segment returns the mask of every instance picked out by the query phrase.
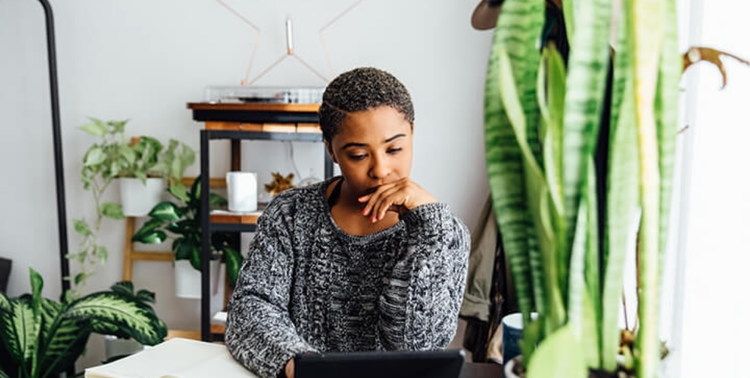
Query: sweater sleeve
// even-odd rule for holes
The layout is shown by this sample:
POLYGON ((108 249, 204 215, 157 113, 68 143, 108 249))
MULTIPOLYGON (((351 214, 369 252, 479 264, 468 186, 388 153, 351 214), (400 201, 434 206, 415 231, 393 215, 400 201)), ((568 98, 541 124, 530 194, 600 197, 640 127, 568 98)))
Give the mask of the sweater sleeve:
POLYGON ((446 204, 434 203, 417 207, 404 215, 407 232, 406 248, 396 263, 379 300, 380 307, 378 329, 381 341, 387 350, 432 350, 445 348, 455 335, 459 310, 465 286, 466 276, 470 246, 470 237, 467 227, 451 213, 446 204))
POLYGON ((258 232, 252 242, 249 253, 242 266, 235 289, 228 307, 228 313, 225 343, 232 356, 246 367, 263 378, 277 377, 283 370, 287 361, 293 357, 296 353, 315 350, 298 335, 289 315, 288 306, 294 261, 292 247, 292 240, 284 224, 284 217, 272 203, 259 220, 258 232))

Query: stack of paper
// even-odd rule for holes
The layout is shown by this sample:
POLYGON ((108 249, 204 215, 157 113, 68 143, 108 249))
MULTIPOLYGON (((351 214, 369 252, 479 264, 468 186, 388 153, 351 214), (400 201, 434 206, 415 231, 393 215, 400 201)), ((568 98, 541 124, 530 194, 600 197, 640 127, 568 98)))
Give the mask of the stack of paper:
POLYGON ((200 378, 211 377, 234 378, 258 378, 233 359, 224 345, 179 338, 175 338, 164 342, 154 347, 146 349, 128 357, 103 365, 86 369, 85 378, 200 378))

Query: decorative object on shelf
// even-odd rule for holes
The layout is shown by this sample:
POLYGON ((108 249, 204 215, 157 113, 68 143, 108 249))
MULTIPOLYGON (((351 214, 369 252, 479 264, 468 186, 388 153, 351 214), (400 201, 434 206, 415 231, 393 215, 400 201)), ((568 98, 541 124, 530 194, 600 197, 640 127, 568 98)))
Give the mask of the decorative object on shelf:
POLYGON ((155 345, 161 343, 167 334, 166 324, 157 316, 153 308, 143 300, 145 294, 142 290, 137 297, 129 296, 116 289, 89 294, 73 301, 60 303, 42 297, 43 280, 40 274, 31 268, 30 275, 32 293, 13 298, 0 294, 0 360, 3 364, 0 368, 0 377, 25 377, 38 378, 55 377, 67 370, 72 370, 77 358, 84 352, 90 333, 111 334, 123 337, 130 337, 145 345, 155 345))
POLYGON ((277 172, 272 172, 273 180, 270 182, 264 185, 266 192, 273 196, 275 196, 283 191, 295 187, 292 183, 294 178, 294 173, 289 173, 286 177, 277 172))
POLYGON ((258 210, 257 175, 255 172, 245 172, 237 171, 235 172, 228 172, 226 176, 228 207, 229 210, 235 212, 252 212, 258 210))
MULTIPOLYGON (((200 201, 201 186, 199 177, 194 182, 189 191, 182 190, 177 186, 170 187, 168 190, 170 194, 183 203, 183 206, 169 201, 160 202, 147 215, 151 218, 132 236, 131 241, 149 244, 160 244, 167 240, 167 231, 176 237, 172 244, 172 249, 175 253, 175 261, 187 260, 194 269, 200 271, 200 252, 202 239, 200 201)), ((211 240, 213 259, 219 259, 223 254, 226 265, 227 277, 231 287, 234 287, 242 260, 242 255, 231 246, 231 235, 226 233, 212 233, 211 240)), ((226 204, 226 199, 214 193, 210 193, 210 207, 215 208, 226 204)))

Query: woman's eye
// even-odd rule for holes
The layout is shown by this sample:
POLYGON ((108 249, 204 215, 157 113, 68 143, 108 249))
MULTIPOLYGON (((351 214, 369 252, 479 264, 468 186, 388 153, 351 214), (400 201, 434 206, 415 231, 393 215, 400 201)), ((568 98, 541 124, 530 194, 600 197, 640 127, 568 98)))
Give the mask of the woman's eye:
POLYGON ((389 149, 386 151, 390 154, 395 154, 403 150, 401 149, 403 148, 391 148, 393 149, 389 149))
POLYGON ((350 159, 355 160, 362 160, 367 156, 363 154, 359 154, 361 155, 350 155, 350 159))

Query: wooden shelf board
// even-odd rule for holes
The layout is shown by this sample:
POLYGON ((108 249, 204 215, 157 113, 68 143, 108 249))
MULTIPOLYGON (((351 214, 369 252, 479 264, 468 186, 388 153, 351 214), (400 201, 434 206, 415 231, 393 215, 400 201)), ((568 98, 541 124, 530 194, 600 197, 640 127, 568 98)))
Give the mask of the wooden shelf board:
MULTIPOLYGON (((213 177, 209 179, 209 184, 211 188, 226 188, 226 179, 222 177, 213 177)), ((185 185, 189 190, 196 178, 197 177, 183 177, 181 181, 183 185, 185 185)))
POLYGON ((241 224, 256 224, 259 216, 258 214, 236 214, 238 215, 230 214, 211 214, 210 219, 211 223, 218 223, 241 224))
POLYGON ((131 259, 134 261, 160 261, 167 262, 174 261, 174 252, 152 251, 131 251, 131 259))
POLYGON ((317 112, 321 104, 296 104, 274 103, 221 103, 195 102, 193 103, 188 103, 187 108, 194 110, 226 110, 249 111, 266 111, 289 112, 317 112))

